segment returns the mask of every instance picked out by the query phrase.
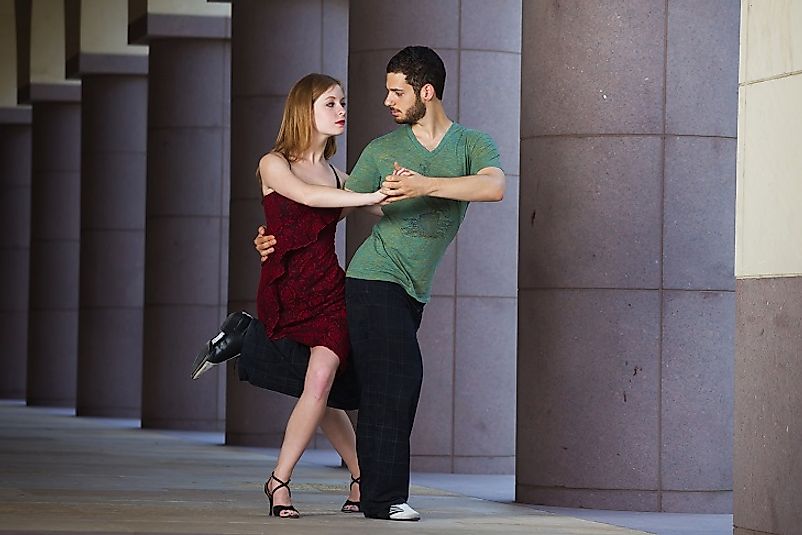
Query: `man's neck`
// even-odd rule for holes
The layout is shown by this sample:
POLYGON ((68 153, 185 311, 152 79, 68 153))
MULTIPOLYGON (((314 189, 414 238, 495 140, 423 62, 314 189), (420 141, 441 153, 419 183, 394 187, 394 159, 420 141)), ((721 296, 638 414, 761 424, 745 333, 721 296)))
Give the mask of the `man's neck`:
POLYGON ((411 126, 414 135, 423 146, 430 150, 434 150, 439 144, 445 134, 453 123, 448 117, 444 111, 442 104, 438 103, 432 103, 427 106, 427 111, 423 118, 411 126))

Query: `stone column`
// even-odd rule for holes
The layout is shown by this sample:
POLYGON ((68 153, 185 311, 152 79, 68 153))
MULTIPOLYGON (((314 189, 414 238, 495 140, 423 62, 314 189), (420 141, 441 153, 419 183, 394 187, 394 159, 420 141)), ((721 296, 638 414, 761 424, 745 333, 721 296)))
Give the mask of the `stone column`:
POLYGON ((737 3, 679 0, 523 3, 519 329, 516 499, 523 502, 574 507, 653 511, 726 512, 731 511, 732 393, 734 315, 733 238, 737 48, 739 20, 737 3))
POLYGON ((27 384, 26 399, 28 404, 74 407, 76 392, 79 248, 80 228, 80 85, 65 79, 64 3, 53 0, 35 0, 16 4, 18 66, 18 99, 32 104, 31 162, 31 220, 27 384))
POLYGON ((127 4, 119 0, 101 3, 82 0, 75 11, 68 11, 68 42, 75 41, 75 50, 67 59, 67 75, 82 78, 82 126, 80 304, 76 414, 80 416, 139 417, 141 400, 142 356, 142 328, 144 269, 146 131, 147 105, 147 57, 141 47, 128 47, 127 42, 127 4), (91 23, 98 19, 106 21, 101 28, 91 23))
POLYGON ((29 278, 31 157, 31 108, 18 105, 18 70, 16 18, 16 12, 13 0, 0 0, 0 170, 0 228, 5 229, 0 239, 0 337, 5 347, 0 356, 0 366, 3 370, 0 380, 0 399, 21 399, 25 397, 27 357, 28 294, 29 278))
POLYGON ((802 217, 798 208, 802 202, 802 156, 798 144, 802 131, 802 40, 802 4, 795 2, 742 2, 740 93, 739 108, 736 231, 736 344, 735 363, 734 534, 744 535, 796 533, 802 523, 802 432, 798 418, 802 407, 802 358, 802 248, 802 217))
POLYGON ((30 275, 27 385, 26 400, 29 405, 62 406, 73 407, 75 403, 77 374, 78 297, 79 269, 80 203, 80 86, 49 89, 45 99, 36 99, 36 94, 32 95, 32 165, 30 275), (63 100, 53 93, 64 91, 63 100))
MULTIPOLYGON (((491 134, 497 142, 508 179, 505 200, 497 204, 472 203, 459 233, 438 269, 430 302, 426 306, 419 336, 424 362, 424 383, 412 438, 412 468, 424 471, 486 473, 511 473, 514 467, 516 314, 518 187, 518 150, 520 75, 520 28, 521 6, 520 0, 423 2, 411 1, 400 12, 393 2, 360 0, 350 2, 349 100, 350 104, 349 164, 353 166, 362 150, 371 139, 396 128, 384 106, 386 65, 391 56, 406 45, 429 45, 443 57, 447 71, 444 104, 450 119, 491 134)), ((349 223, 349 250, 354 251, 368 231, 371 221, 349 223)))
MULTIPOLYGON (((344 0, 291 0, 268 2, 238 0, 232 4, 233 41, 232 46, 232 155, 229 311, 247 310, 254 314, 260 263, 251 243, 257 227, 264 222, 260 188, 254 174, 260 157, 272 148, 278 130, 287 93, 294 83, 308 73, 319 72, 331 75, 345 83, 347 52, 347 24, 348 2, 344 0)), ((227 387, 226 442, 230 444, 280 446, 288 416, 296 400, 287 396, 260 389, 238 381, 235 368, 230 365, 227 387)), ((345 170, 345 138, 341 135, 333 164, 345 170)), ((338 242, 344 244, 344 224, 338 230, 338 242)), ((325 441, 319 436, 314 443, 325 446, 325 441)), ((342 245, 338 248, 342 260, 342 245)))
POLYGON ((147 93, 146 75, 91 74, 82 76, 82 187, 81 264, 77 416, 140 417, 142 368, 142 336, 145 236, 145 188, 147 93))
POLYGON ((223 430, 225 388, 223 374, 213 373, 198 381, 190 380, 191 365, 196 352, 217 329, 225 314, 226 293, 229 187, 230 19, 223 16, 148 13, 128 23, 132 41, 149 43, 144 326, 142 384, 142 427, 153 428, 223 430))
POLYGON ((0 236, 0 311, 0 337, 6 346, 0 357, 0 364, 4 370, 0 377, 0 399, 24 399, 26 390, 28 303, 30 238, 31 164, 31 109, 26 107, 0 107, 0 169, 4 169, 0 175, 0 228, 6 229, 0 236))

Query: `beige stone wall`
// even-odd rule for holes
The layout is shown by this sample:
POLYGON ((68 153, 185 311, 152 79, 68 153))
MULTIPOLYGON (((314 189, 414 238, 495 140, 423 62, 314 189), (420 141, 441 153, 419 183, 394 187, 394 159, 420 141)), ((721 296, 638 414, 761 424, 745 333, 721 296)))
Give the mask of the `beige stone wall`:
POLYGON ((65 13, 63 0, 33 0, 31 12, 31 40, 30 83, 65 83, 65 13))
POLYGON ((802 130, 802 2, 795 0, 750 0, 742 3, 741 57, 739 103, 736 239, 736 277, 741 278, 755 278, 798 275, 802 274, 802 188, 802 152, 799 147, 802 130))
POLYGON ((735 535, 798 533, 802 520, 802 431, 798 425, 802 396, 798 387, 802 379, 802 363, 799 358, 802 332, 802 165, 802 3, 797 0, 743 0, 741 5, 740 68, 736 226, 736 314, 734 480, 733 522, 735 535))
POLYGON ((200 16, 221 16, 230 17, 231 13, 231 7, 230 3, 224 3, 208 2, 204 0, 140 0, 132 3, 143 6, 149 14, 185 15, 200 16))
POLYGON ((0 0, 0 107, 16 106, 17 101, 16 34, 14 0, 0 0))
POLYGON ((144 46, 132 46, 128 44, 127 34, 128 18, 128 0, 82 0, 80 12, 80 52, 87 53, 132 55, 146 55, 148 49, 144 46))

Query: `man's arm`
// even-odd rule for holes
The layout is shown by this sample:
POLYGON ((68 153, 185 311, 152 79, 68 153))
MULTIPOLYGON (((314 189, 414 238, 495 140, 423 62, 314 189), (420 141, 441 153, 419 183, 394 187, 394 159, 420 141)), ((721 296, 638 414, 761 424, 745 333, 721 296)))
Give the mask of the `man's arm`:
POLYGON ((486 167, 481 169, 474 175, 444 178, 428 177, 404 168, 397 167, 395 174, 386 176, 380 190, 389 197, 380 204, 387 204, 398 201, 423 196, 429 196, 464 201, 478 201, 493 202, 502 200, 505 188, 505 173, 498 167, 486 167))
POLYGON ((384 214, 382 210, 380 205, 373 205, 361 207, 357 208, 363 212, 375 216, 382 217, 384 214))

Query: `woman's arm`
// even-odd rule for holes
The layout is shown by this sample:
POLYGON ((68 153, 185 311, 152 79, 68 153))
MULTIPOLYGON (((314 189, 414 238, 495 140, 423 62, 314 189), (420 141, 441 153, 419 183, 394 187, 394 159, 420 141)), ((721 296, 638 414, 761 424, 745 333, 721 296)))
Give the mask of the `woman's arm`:
MULTIPOLYGON (((353 213, 355 209, 359 208, 361 212, 372 214, 370 215, 381 217, 383 214, 380 204, 374 204, 372 205, 367 205, 360 207, 348 207, 343 209, 340 215, 340 220, 346 218, 349 214, 353 213)), ((337 168, 334 168, 336 173, 339 175, 341 183, 344 185, 348 179, 349 175, 337 168)), ((347 191, 351 191, 346 189, 347 191)))
POLYGON ((292 171, 287 161, 281 156, 275 153, 270 153, 262 157, 259 163, 259 170, 263 188, 269 188, 294 201, 312 207, 347 207, 372 205, 384 199, 385 195, 378 191, 371 193, 357 193, 326 186, 309 184, 298 178, 292 171))

